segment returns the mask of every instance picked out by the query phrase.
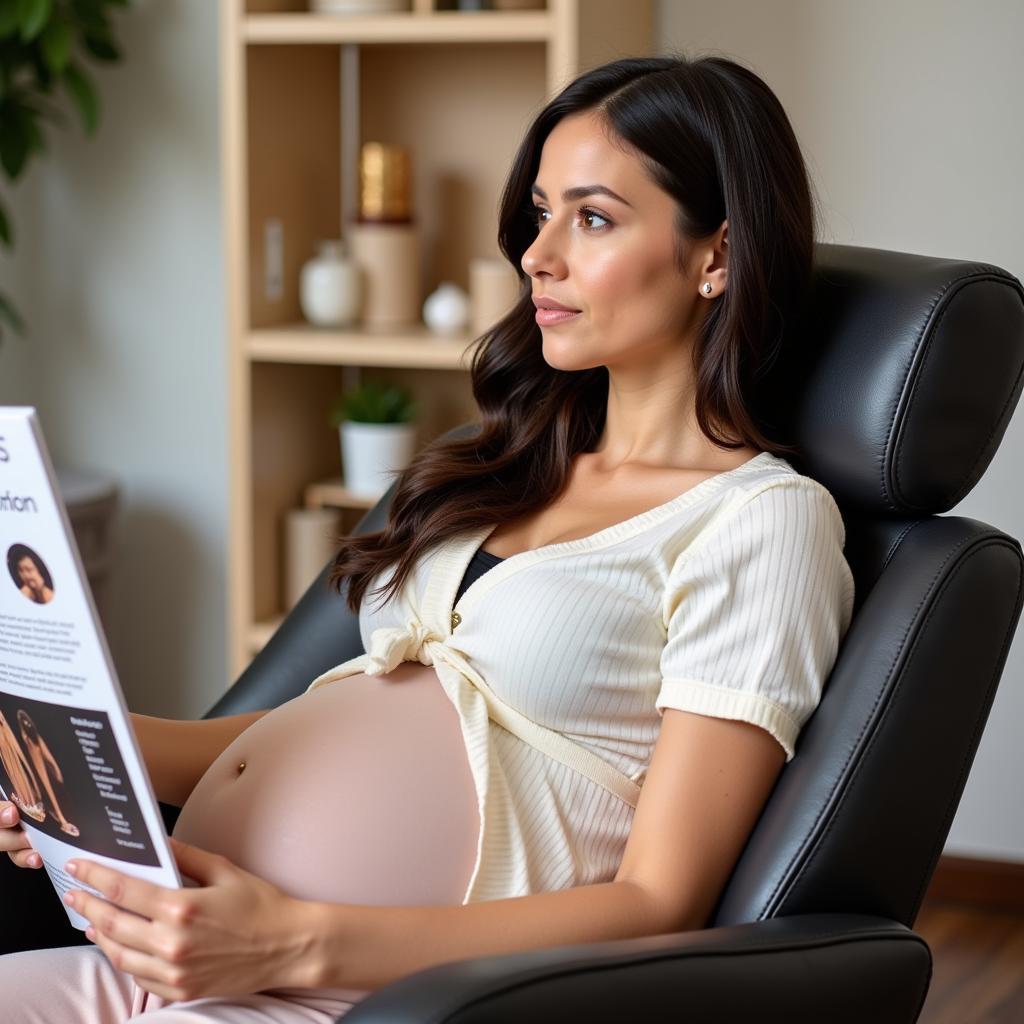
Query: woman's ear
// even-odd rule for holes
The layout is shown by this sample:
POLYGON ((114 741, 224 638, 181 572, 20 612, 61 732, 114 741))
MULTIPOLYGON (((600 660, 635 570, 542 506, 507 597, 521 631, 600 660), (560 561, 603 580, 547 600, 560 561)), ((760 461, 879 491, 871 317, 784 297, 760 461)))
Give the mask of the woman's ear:
POLYGON ((722 294, 726 288, 728 275, 728 243, 727 239, 728 225, 727 219, 722 224, 711 240, 710 250, 700 278, 700 292, 705 297, 715 298, 722 294))

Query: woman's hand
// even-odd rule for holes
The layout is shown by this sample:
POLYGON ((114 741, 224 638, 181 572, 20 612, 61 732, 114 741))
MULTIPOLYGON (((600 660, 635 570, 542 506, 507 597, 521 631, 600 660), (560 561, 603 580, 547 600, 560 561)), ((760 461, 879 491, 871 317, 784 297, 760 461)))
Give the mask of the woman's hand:
POLYGON ((41 868, 43 859, 33 848, 23 827, 19 827, 19 812, 15 803, 0 800, 0 851, 6 852, 15 865, 25 868, 41 868))
POLYGON ((100 946, 115 967, 133 975, 140 987, 173 1002, 208 996, 240 995, 280 987, 312 987, 314 937, 309 910, 314 904, 290 897, 267 881, 240 868, 225 857, 170 838, 180 872, 200 883, 200 888, 170 889, 129 876, 97 863, 80 859, 70 861, 66 869, 78 880, 102 893, 105 900, 82 890, 70 890, 71 905, 92 923, 85 934, 100 946))

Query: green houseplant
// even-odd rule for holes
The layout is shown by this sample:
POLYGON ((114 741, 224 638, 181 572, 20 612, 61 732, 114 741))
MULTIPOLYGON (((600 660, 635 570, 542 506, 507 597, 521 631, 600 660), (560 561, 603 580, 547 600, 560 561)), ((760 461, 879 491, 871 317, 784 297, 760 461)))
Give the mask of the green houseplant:
POLYGON ((408 466, 415 451, 416 431, 414 419, 419 410, 408 391, 396 385, 368 380, 341 396, 334 405, 330 417, 332 426, 339 427, 344 484, 347 489, 361 497, 378 498, 386 491, 395 476, 408 466))
MULTIPOLYGON (((42 129, 45 120, 64 126, 68 121, 56 101, 58 92, 66 93, 78 111, 88 135, 94 135, 100 120, 100 100, 81 60, 85 54, 105 63, 121 60, 107 8, 129 6, 129 0, 0 0, 0 163, 10 184, 19 179, 33 154, 46 152, 46 144, 42 129)), ((0 340, 5 325, 24 335, 26 325, 10 300, 0 293, 0 340)), ((13 249, 15 231, 0 195, 0 241, 9 250, 13 249)))

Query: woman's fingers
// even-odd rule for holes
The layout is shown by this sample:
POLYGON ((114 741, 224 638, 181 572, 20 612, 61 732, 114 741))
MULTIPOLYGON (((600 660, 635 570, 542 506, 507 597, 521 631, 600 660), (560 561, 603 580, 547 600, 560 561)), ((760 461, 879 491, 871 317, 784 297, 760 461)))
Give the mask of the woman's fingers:
POLYGON ((16 866, 26 868, 37 868, 42 866, 42 860, 38 853, 32 848, 25 830, 18 824, 18 811, 13 803, 0 801, 0 850, 7 853, 16 866))
POLYGON ((30 849, 28 850, 18 851, 9 853, 10 858, 18 867, 25 868, 42 868, 42 860, 39 854, 34 850, 30 849))

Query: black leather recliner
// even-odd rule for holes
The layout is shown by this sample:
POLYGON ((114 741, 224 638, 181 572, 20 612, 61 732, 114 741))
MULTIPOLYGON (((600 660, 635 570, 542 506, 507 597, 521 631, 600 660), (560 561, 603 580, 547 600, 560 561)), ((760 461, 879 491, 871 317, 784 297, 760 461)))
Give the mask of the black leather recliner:
MULTIPOLYGON (((950 828, 988 716, 1022 607, 1023 556, 1018 540, 979 520, 939 515, 957 504, 979 480, 1003 437, 1024 383, 1024 289, 1017 278, 993 265, 849 246, 819 244, 811 303, 782 386, 791 388, 789 435, 804 455, 792 465, 828 486, 843 512, 847 530, 846 554, 857 582, 854 615, 818 709, 806 725, 704 930, 457 961, 418 972, 375 991, 344 1017, 346 1024, 550 1022, 773 1022, 907 1024, 918 1019, 931 978, 931 950, 911 929, 950 828)), ((302 693, 315 675, 363 651, 356 618, 325 585, 326 568, 263 650, 205 717, 276 706, 302 693)), ((46 880, 1 860, 5 949, 63 945, 83 941, 69 926, 46 880), (19 945, 12 944, 11 917, 18 922, 19 945)), ((358 532, 377 530, 384 522, 393 487, 361 521, 358 532)), ((163 808, 170 827, 177 809, 163 808)))

